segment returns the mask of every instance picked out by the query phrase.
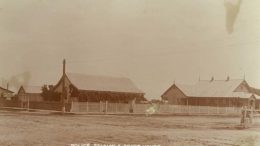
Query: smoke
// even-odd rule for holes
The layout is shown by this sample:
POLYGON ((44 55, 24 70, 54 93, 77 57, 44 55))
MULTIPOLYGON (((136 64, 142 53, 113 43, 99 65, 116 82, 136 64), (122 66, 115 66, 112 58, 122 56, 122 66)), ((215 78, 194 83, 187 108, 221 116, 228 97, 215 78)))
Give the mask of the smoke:
POLYGON ((238 13, 239 13, 241 2, 243 0, 225 0, 225 4, 224 4, 226 11, 226 28, 228 32, 229 33, 231 34, 232 33, 234 29, 234 25, 237 18, 238 13))
POLYGON ((19 89, 21 85, 26 85, 24 86, 28 85, 29 82, 31 78, 31 76, 30 72, 25 72, 23 73, 11 76, 9 79, 2 79, 2 82, 3 86, 4 86, 8 84, 9 84, 9 87, 13 89, 17 90, 19 89))

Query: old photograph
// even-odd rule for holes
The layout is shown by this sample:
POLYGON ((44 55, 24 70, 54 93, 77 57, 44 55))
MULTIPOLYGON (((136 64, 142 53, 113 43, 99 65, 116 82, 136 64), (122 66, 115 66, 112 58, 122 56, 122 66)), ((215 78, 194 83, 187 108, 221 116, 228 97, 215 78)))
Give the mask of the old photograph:
POLYGON ((260 0, 0 0, 0 146, 260 146, 260 4, 260 0))

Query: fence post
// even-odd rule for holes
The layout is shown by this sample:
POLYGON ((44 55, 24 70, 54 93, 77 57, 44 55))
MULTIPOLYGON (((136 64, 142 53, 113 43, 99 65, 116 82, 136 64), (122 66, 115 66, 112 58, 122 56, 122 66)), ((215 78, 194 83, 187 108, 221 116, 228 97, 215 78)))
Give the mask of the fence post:
POLYGON ((88 112, 88 100, 86 103, 86 112, 88 112))
POLYGON ((171 113, 170 106, 168 104, 164 104, 167 106, 167 113, 171 113))
POLYGON ((190 113, 189 104, 188 106, 187 104, 188 112, 188 116, 190 113))
POLYGON ((188 116, 189 114, 189 106, 188 97, 187 100, 187 104, 186 102, 187 107, 186 109, 188 116))
POLYGON ((29 111, 30 105, 29 96, 27 96, 27 111, 29 111))
POLYGON ((73 112, 74 111, 73 107, 74 109, 73 100, 71 103, 71 108, 70 112, 73 112))
POLYGON ((116 101, 115 106, 115 113, 117 113, 117 110, 118 106, 117 108, 118 104, 116 101))
POLYGON ((228 114, 227 109, 227 107, 225 107, 225 114, 228 114))
POLYGON ((99 105, 100 111, 101 114, 102 112, 102 101, 100 101, 100 107, 99 105))
POLYGON ((109 112, 108 111, 108 101, 106 101, 105 104, 105 113, 109 112))
POLYGON ((121 109, 121 103, 119 101, 118 105, 117 112, 122 112, 120 111, 121 109))

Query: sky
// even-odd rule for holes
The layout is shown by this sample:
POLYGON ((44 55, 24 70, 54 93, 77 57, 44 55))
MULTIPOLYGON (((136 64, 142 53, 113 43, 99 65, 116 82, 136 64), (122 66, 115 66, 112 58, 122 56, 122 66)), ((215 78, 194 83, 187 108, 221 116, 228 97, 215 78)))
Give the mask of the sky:
POLYGON ((142 90, 146 93, 146 98, 160 98, 161 94, 175 82, 185 84, 193 84, 201 78, 209 80, 213 75, 215 79, 225 80, 229 74, 231 79, 244 79, 244 74, 248 84, 260 89, 260 17, 259 0, 242 1, 239 12, 235 20, 232 34, 226 29, 226 14, 225 1, 219 0, 144 0, 30 0, 0 0, 0 80, 0 85, 5 86, 7 81, 13 90, 17 90, 17 83, 24 83, 30 85, 56 84, 62 73, 62 59, 65 58, 67 62, 67 72, 81 73, 91 75, 101 75, 119 77, 128 77, 142 90))

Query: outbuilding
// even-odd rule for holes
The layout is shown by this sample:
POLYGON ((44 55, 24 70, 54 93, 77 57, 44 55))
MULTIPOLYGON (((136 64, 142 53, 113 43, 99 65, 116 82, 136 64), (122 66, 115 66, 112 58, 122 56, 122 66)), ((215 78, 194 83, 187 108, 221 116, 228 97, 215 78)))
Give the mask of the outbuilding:
POLYGON ((8 87, 6 88, 0 87, 0 97, 3 99, 7 100, 11 100, 12 97, 14 92, 8 89, 8 87))

